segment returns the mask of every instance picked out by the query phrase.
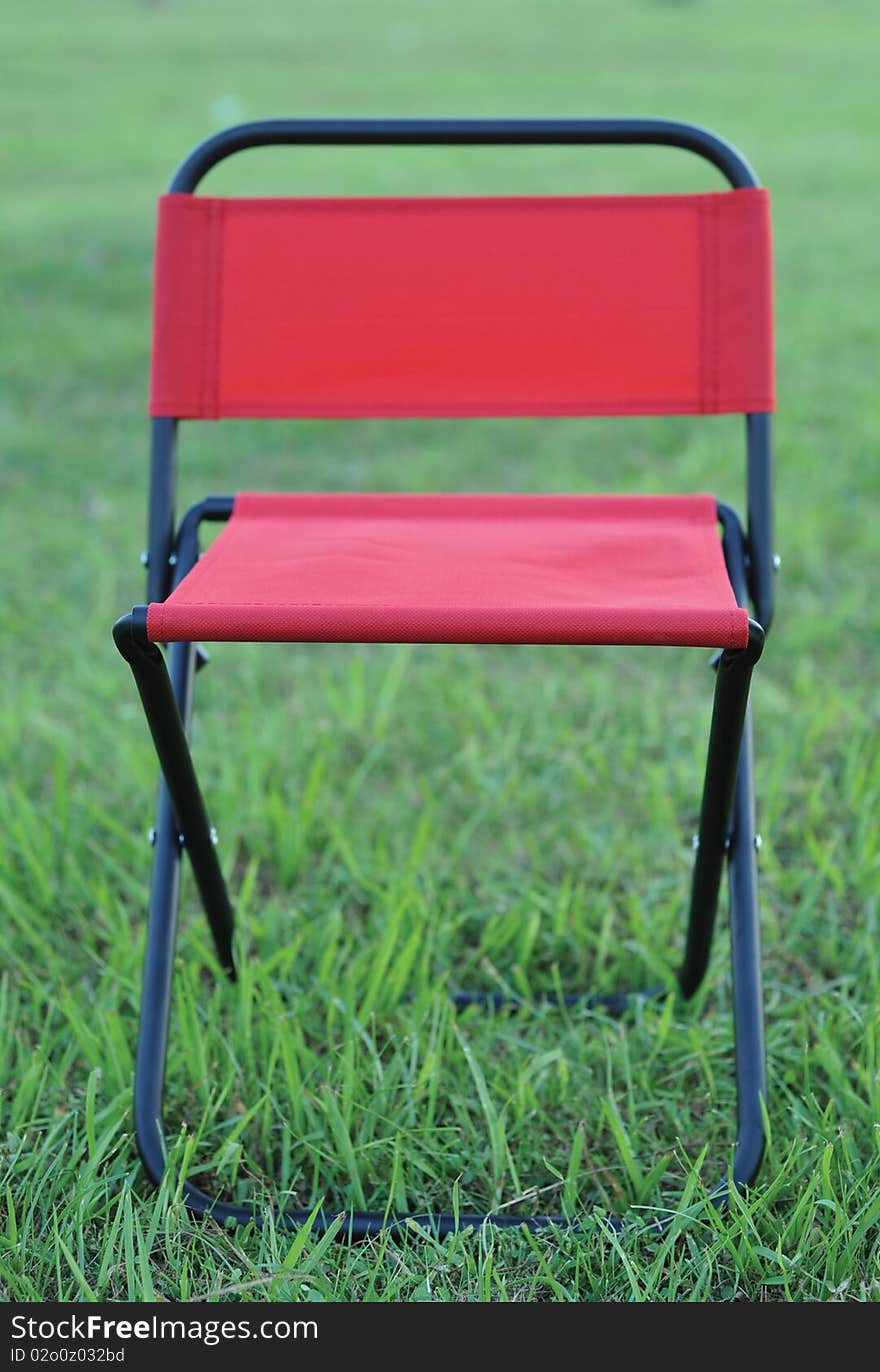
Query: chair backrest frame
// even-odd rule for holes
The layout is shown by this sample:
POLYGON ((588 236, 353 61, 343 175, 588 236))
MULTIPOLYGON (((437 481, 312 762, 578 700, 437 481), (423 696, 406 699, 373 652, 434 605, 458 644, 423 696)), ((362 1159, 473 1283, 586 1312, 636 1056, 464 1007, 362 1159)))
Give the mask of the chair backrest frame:
MULTIPOLYGON (((756 188, 760 185, 751 167, 736 149, 713 133, 692 125, 652 119, 482 120, 279 120, 240 125, 215 135, 194 149, 173 175, 168 188, 171 193, 192 194, 206 174, 221 161, 239 151, 271 145, 315 146, 560 145, 658 145, 691 151, 716 167, 734 189, 756 188)), ((773 577, 772 433, 770 412, 746 413, 749 587, 757 620, 767 629, 773 612, 773 577)), ((168 592, 175 537, 174 520, 177 418, 164 416, 152 419, 151 467, 148 548, 148 600, 163 600, 168 592)))

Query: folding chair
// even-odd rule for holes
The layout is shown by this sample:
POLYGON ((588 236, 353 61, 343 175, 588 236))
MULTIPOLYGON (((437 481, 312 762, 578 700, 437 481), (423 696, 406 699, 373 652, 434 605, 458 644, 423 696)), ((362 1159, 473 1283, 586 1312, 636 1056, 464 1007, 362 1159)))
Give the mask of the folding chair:
MULTIPOLYGON (((691 997, 706 973, 724 862, 729 868, 738 1130, 732 1173, 712 1194, 716 1202, 754 1180, 763 1154, 765 1078, 749 687, 773 608, 771 412, 774 406, 768 197, 739 153, 707 130, 659 120, 522 121, 279 121, 242 125, 207 140, 182 163, 160 203, 155 288, 147 603, 116 622, 113 637, 133 672, 161 766, 134 1101, 136 1135, 145 1170, 157 1184, 165 1171, 162 1104, 181 853, 186 849, 222 967, 234 980, 232 908, 186 738, 202 640, 677 645, 714 648, 715 693, 680 986, 691 997), (733 511, 710 496, 240 494, 201 500, 174 526, 177 421, 228 417, 507 416, 730 414, 746 416, 748 531, 733 511), (732 189, 703 194, 633 196, 238 199, 194 196, 200 178, 229 154, 267 145, 515 145, 657 144, 691 151, 721 170, 732 189), (204 521, 223 521, 224 528, 201 558, 198 532, 204 521)), ((464 1226, 563 1223, 557 1216, 405 1215, 442 1233, 464 1226)), ((252 1207, 215 1200, 184 1179, 185 1204, 222 1220, 261 1220, 252 1207)), ((343 1234, 376 1233, 388 1216, 347 1213, 343 1234)), ((278 1222, 296 1226, 308 1211, 278 1210, 278 1222)), ((619 1011, 625 995, 592 998, 619 1011)), ((320 1212, 316 1231, 335 1218, 320 1212)))

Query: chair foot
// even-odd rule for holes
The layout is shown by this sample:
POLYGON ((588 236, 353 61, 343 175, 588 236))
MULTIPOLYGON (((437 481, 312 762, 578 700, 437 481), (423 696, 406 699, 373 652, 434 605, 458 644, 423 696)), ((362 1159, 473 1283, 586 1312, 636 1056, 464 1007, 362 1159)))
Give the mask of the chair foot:
POLYGON ((614 1017, 622 1017, 635 1002, 656 999, 668 993, 670 988, 663 985, 657 985, 650 988, 606 994, 581 992, 559 994, 555 992, 542 993, 530 999, 514 997, 503 993, 483 992, 454 992, 451 997, 456 1011, 476 1006, 497 1011, 503 1010, 513 1013, 537 1004, 563 1005, 567 1008, 599 1009, 614 1017))
MULTIPOLYGON (((420 1230, 440 1238, 489 1226, 495 1229, 525 1229, 531 1232, 553 1229, 618 1234, 631 1230, 646 1234, 661 1234, 671 1221, 666 1217, 651 1221, 626 1220, 618 1216, 584 1213, 576 1217, 472 1212, 447 1213, 415 1212, 397 1214, 392 1211, 342 1211, 292 1208, 271 1210, 271 1217, 277 1227, 294 1230, 311 1221, 311 1233, 319 1236, 335 1228, 335 1238, 358 1240, 381 1234, 402 1234, 420 1230)), ((236 1204, 214 1199, 188 1182, 183 1182, 182 1195, 186 1208, 198 1218, 210 1218, 221 1224, 251 1224, 261 1229, 268 1215, 254 1205, 236 1204)))
MULTIPOLYGON (((675 1219, 674 1211, 654 1219, 582 1211, 576 1216, 490 1212, 434 1213, 430 1212, 356 1211, 328 1209, 284 1208, 261 1209, 258 1204, 239 1204, 216 1199, 184 1179, 180 1190, 185 1206, 194 1215, 224 1224, 251 1224, 260 1229, 270 1217, 276 1226, 292 1231, 309 1222, 313 1233, 319 1235, 332 1231, 339 1240, 359 1240, 380 1234, 401 1235, 421 1230, 438 1238, 489 1227, 495 1229, 566 1230, 606 1236, 630 1233, 660 1237, 675 1219)), ((602 1009, 613 1016, 622 1016, 632 1004, 659 998, 670 992, 667 986, 659 985, 645 989, 608 994, 568 993, 560 996, 552 992, 529 1001, 496 993, 460 992, 450 997, 457 1011, 475 1006, 514 1013, 538 1003, 602 1009)), ((150 1034, 149 1027, 141 1044, 144 1062, 150 1062, 137 1084, 135 1117, 138 1146, 148 1176, 158 1186, 167 1167, 160 1119, 156 1111, 161 1095, 161 1069, 145 1040, 150 1034), (154 1103, 149 1110, 138 1109, 140 1091, 154 1103)), ((720 1211, 726 1208, 732 1187, 741 1189, 750 1183, 760 1161, 761 1136, 756 1162, 747 1139, 738 1144, 732 1179, 724 1177, 701 1201, 720 1211)))

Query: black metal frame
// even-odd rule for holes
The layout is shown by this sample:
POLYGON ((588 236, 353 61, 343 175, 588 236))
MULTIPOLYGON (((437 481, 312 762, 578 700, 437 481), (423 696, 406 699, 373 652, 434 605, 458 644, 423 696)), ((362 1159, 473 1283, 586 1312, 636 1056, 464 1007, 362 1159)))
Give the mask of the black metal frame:
MULTIPOLYGON (((738 1129, 732 1172, 710 1194, 714 1204, 725 1204, 731 1186, 748 1187, 757 1175, 765 1146, 764 1105, 766 1094, 751 721, 748 700, 752 669, 760 656, 773 611, 772 432, 768 413, 746 415, 748 533, 732 509, 718 504, 726 563, 738 604, 754 606, 747 648, 715 654, 715 692, 684 957, 678 980, 682 994, 689 999, 702 982, 708 965, 724 862, 729 872, 738 1129)), ((114 625, 114 642, 132 669, 162 769, 155 826, 151 833, 154 851, 134 1098, 136 1138, 146 1172, 157 1185, 166 1169, 162 1105, 182 848, 186 848, 222 967, 234 981, 233 913, 188 745, 195 670, 207 660, 199 644, 175 643, 168 648, 168 666, 160 648, 147 639, 145 607, 137 607, 114 625)), ((694 126, 655 120, 281 120, 239 126, 211 138, 194 150, 171 179, 170 191, 191 193, 214 164, 237 151, 272 144, 317 145, 391 145, 656 144, 691 150, 716 166, 734 187, 757 186, 757 178, 740 154, 717 136, 694 126)), ((177 420, 161 418, 152 421, 147 600, 162 601, 199 559, 199 524, 229 519, 233 497, 210 496, 190 509, 175 532, 174 507, 177 420)), ((442 1234, 488 1222, 501 1227, 565 1224, 562 1216, 346 1214, 340 1233, 359 1237, 414 1221, 442 1234)), ((262 1221, 254 1207, 217 1201, 184 1179, 181 1190, 188 1208, 221 1220, 262 1221)), ((610 1013, 621 1013, 632 993, 565 999, 603 1005, 610 1013)), ((308 1210, 278 1210, 275 1221, 294 1227, 309 1218, 308 1210)), ((461 994, 455 1004, 497 1003, 498 998, 461 994)), ((320 1211, 313 1225, 323 1232, 338 1216, 320 1211)))

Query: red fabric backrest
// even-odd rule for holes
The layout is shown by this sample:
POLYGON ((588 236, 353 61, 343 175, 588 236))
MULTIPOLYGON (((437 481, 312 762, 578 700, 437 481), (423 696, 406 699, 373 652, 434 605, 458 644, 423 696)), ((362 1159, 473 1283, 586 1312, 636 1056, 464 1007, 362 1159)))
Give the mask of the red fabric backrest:
POLYGON ((605 197, 350 199, 227 199, 170 194, 160 200, 156 271, 151 413, 156 416, 215 418, 227 416, 431 416, 708 413, 773 409, 772 302, 768 196, 762 189, 692 195, 605 197))

